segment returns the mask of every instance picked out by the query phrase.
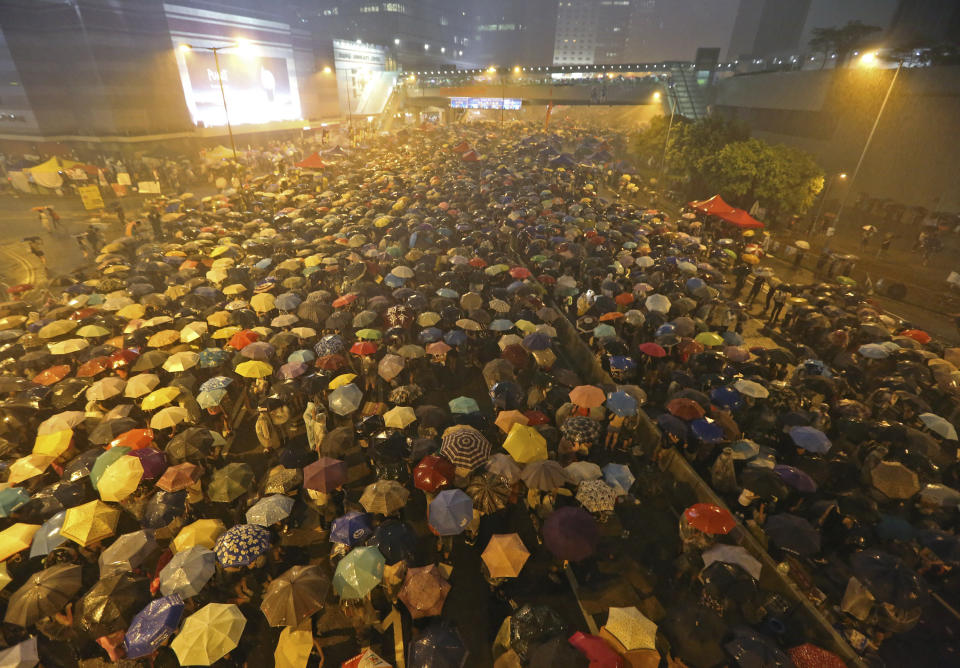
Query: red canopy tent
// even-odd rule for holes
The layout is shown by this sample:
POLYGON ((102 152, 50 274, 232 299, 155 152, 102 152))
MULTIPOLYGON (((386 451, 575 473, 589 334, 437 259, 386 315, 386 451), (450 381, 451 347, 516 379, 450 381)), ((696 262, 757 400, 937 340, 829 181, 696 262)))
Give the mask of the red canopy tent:
POLYGON ((323 161, 318 153, 315 152, 293 166, 305 169, 323 169, 327 167, 327 164, 323 161))
POLYGON ((761 229, 765 227, 764 223, 755 219, 746 211, 742 209, 736 208, 729 212, 717 214, 721 219, 736 226, 741 229, 761 229))
POLYGON ((705 214, 714 215, 719 215, 722 213, 729 213, 736 208, 726 202, 719 195, 715 195, 703 201, 691 201, 687 205, 705 214))

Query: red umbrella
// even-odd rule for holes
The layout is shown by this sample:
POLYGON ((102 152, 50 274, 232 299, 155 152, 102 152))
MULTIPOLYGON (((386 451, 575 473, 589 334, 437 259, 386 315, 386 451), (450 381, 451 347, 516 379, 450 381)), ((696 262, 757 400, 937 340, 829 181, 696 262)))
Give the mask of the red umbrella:
POLYGON ((624 317, 623 313, 616 311, 611 311, 601 315, 598 319, 599 322, 607 322, 616 320, 624 317))
POLYGON ((139 351, 132 349, 124 349, 113 352, 108 358, 113 369, 117 369, 130 365, 139 355, 139 351))
POLYGON ((714 504, 698 503, 687 508, 684 512, 684 517, 691 526, 704 533, 711 534, 728 534, 737 524, 730 512, 714 504))
POLYGON ((505 347, 501 354, 501 357, 506 360, 517 369, 522 369, 527 367, 529 361, 527 351, 520 344, 512 344, 505 347))
POLYGON ((136 428, 124 432, 119 435, 108 444, 107 448, 118 447, 128 447, 134 450, 144 449, 152 445, 154 437, 154 430, 147 428, 136 428))
POLYGON ((103 356, 96 357, 79 366, 76 373, 77 378, 93 377, 110 369, 111 365, 109 357, 103 356))
POLYGON ((251 330, 243 330, 236 333, 229 339, 228 344, 226 344, 237 350, 241 350, 248 345, 259 340, 259 334, 251 330))
POLYGON ((634 302, 635 298, 633 294, 628 292, 622 292, 615 297, 614 300, 617 304, 622 305, 628 305, 634 302))
POLYGON ((590 668, 620 668, 625 665, 624 661, 601 636, 588 635, 578 631, 569 638, 568 642, 583 654, 589 661, 590 668))
POLYGON ((550 420, 547 415, 540 411, 526 411, 522 414, 529 420, 528 426, 535 426, 545 424, 549 424, 550 420))
POLYGON ((470 265, 476 268, 480 268, 481 269, 487 267, 487 262, 481 258, 475 257, 468 261, 470 265))
POLYGON ((538 281, 546 285, 553 285, 556 283, 556 279, 554 276, 547 274, 542 274, 537 277, 538 281))
POLYGON ((335 371, 347 366, 347 361, 343 356, 334 354, 335 355, 326 355, 317 359, 315 363, 316 368, 329 371, 335 371))
POLYGON ((651 357, 660 358, 667 356, 666 350, 658 344, 651 342, 646 342, 638 345, 638 350, 642 353, 651 357))
POLYGON ((353 344, 350 350, 351 353, 362 356, 375 354, 377 352, 378 348, 375 343, 368 341, 361 341, 353 344))
POLYGON ((358 294, 350 293, 337 298, 331 303, 335 308, 339 308, 343 307, 348 306, 354 302, 358 298, 358 294))
POLYGON ((509 273, 513 278, 521 280, 527 278, 531 276, 531 272, 527 268, 519 266, 517 266, 510 269, 509 273))
POLYGON ((810 643, 806 643, 789 649, 788 653, 796 668, 845 668, 845 662, 832 652, 817 646, 810 643))
POLYGON ((74 312, 69 318, 71 320, 79 321, 94 315, 99 312, 97 309, 90 307, 85 307, 74 312))
POLYGON ((669 401, 666 406, 668 412, 677 417, 684 420, 694 420, 705 416, 705 411, 701 405, 692 399, 686 398, 676 398, 669 401))
POLYGON ((455 476, 455 468, 451 462, 445 458, 437 455, 427 455, 416 466, 413 473, 414 484, 417 488, 427 492, 434 493, 446 488, 453 483, 455 476))
POLYGON ((6 289, 9 294, 20 294, 29 290, 33 289, 34 286, 31 284, 17 284, 6 289))
POLYGON ((45 370, 36 375, 32 380, 35 383, 47 386, 53 385, 67 376, 71 369, 69 365, 56 365, 45 370))
POLYGON ((924 331, 916 329, 908 329, 900 332, 900 335, 913 339, 919 343, 924 345, 928 343, 932 340, 930 335, 924 331))

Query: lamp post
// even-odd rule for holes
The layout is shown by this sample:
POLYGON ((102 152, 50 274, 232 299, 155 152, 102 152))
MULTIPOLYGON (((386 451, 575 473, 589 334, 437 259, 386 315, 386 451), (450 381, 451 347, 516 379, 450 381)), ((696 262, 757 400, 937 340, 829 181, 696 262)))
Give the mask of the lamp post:
MULTIPOLYGON (((841 221, 841 215, 851 192, 865 157, 869 149, 878 126, 895 84, 904 64, 904 59, 900 58, 896 69, 888 87, 869 134, 864 145, 850 179, 849 185, 841 201, 833 226, 835 233, 841 221)), ((861 65, 868 67, 874 67, 878 59, 877 52, 867 52, 861 58, 861 65)), ((826 242, 829 244, 830 236, 826 242)))
POLYGON ((832 186, 835 180, 844 180, 848 177, 844 171, 836 174, 828 176, 826 181, 826 185, 819 204, 817 212, 808 230, 807 235, 808 238, 816 228, 821 217, 827 199, 832 186))
POLYGON ((214 56, 215 64, 225 115, 226 124, 234 160, 237 161, 238 157, 231 125, 230 121, 228 107, 222 77, 218 54, 222 50, 236 48, 239 44, 230 44, 222 46, 210 47, 199 47, 188 44, 181 44, 180 48, 185 52, 196 50, 203 50, 212 52, 214 56))
MULTIPOLYGON (((662 182, 665 174, 666 164, 666 157, 668 148, 670 131, 671 131, 677 106, 675 102, 675 95, 672 95, 672 81, 670 81, 666 89, 671 105, 671 112, 664 141, 663 153, 658 180, 658 185, 662 182)), ((654 94, 654 99, 658 101, 661 99, 659 91, 654 94)))

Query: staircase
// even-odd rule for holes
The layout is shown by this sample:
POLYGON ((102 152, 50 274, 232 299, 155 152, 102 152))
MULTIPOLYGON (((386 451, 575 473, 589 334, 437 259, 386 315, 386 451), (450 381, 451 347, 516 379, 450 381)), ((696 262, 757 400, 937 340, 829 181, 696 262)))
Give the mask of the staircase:
POLYGON ((694 71, 685 67, 679 66, 671 68, 672 92, 677 113, 692 120, 696 120, 706 115, 707 103, 705 87, 698 83, 694 71))

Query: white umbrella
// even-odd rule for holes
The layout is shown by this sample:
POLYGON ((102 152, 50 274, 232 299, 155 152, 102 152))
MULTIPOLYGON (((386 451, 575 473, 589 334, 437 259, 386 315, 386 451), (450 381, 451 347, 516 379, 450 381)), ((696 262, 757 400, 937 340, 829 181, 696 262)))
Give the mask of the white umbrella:
POLYGON ((956 430, 952 424, 944 418, 932 413, 923 413, 918 416, 926 427, 943 438, 949 440, 957 440, 958 436, 956 430))

